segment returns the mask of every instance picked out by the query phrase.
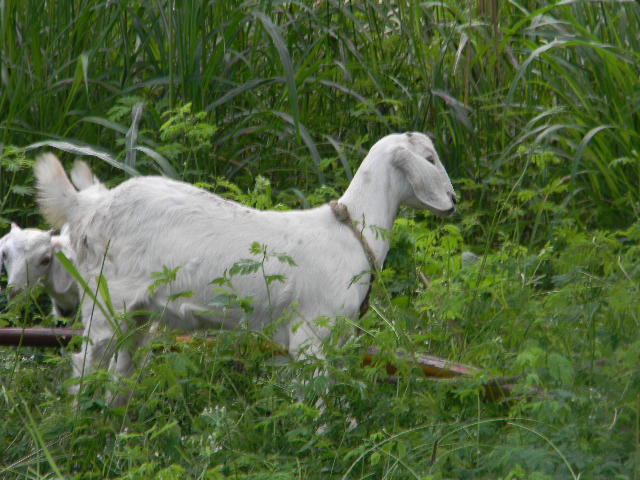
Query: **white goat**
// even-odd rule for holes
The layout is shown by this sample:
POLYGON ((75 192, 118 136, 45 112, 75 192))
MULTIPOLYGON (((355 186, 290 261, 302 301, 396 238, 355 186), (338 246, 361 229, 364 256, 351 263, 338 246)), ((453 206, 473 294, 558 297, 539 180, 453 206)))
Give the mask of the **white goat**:
MULTIPOLYGON (((94 289, 100 273, 106 278, 114 309, 121 311, 159 311, 163 324, 179 329, 234 328, 243 320, 242 309, 217 305, 212 280, 229 276, 230 269, 238 260, 248 257, 251 244, 256 241, 266 246, 269 252, 286 254, 295 261, 295 265, 283 262, 276 255, 260 257, 261 269, 229 278, 234 290, 241 298, 251 297, 253 309, 248 316, 248 328, 260 329, 282 317, 289 319, 277 326, 274 339, 296 358, 304 351, 320 356, 322 340, 330 333, 331 320, 343 315, 355 319, 368 294, 372 269, 381 267, 389 248, 389 235, 380 235, 379 229, 391 230, 400 204, 429 210, 441 216, 455 212, 455 194, 448 176, 429 138, 421 133, 391 134, 373 145, 344 195, 335 203, 304 211, 257 211, 187 184, 160 177, 137 177, 99 195, 88 195, 83 191, 77 192, 69 182, 59 161, 51 153, 40 156, 35 167, 40 206, 45 218, 56 227, 68 222, 78 270, 94 289), (178 269, 174 281, 149 291, 153 272, 162 272, 164 267, 178 269), (286 281, 269 283, 264 276, 285 275, 286 281), (188 290, 190 296, 175 295, 188 290), (329 321, 315 322, 320 316, 329 321)), ((88 300, 83 307, 86 342, 74 359, 75 375, 91 370, 102 358, 112 358, 115 348, 113 323, 88 300)), ((129 373, 131 352, 121 350, 109 368, 122 374, 129 373)))
MULTIPOLYGON (((12 223, 10 232, 0 239, 0 272, 4 264, 8 276, 7 293, 12 298, 25 288, 33 286, 39 282, 43 283, 46 292, 51 297, 54 316, 70 318, 76 315, 80 298, 78 288, 73 278, 54 254, 59 251, 63 252, 68 259, 73 260, 75 256, 71 247, 67 225, 63 226, 59 235, 53 235, 51 231, 30 228, 22 229, 16 223, 12 223)), ((105 187, 99 182, 85 163, 78 160, 71 173, 73 183, 80 189, 96 193, 106 191, 105 187)))
POLYGON ((53 313, 58 317, 74 317, 79 304, 79 296, 77 287, 71 276, 53 253, 61 250, 69 259, 73 258, 66 226, 60 235, 52 235, 51 231, 30 228, 22 229, 17 224, 12 223, 10 232, 0 239, 0 269, 5 266, 8 278, 7 291, 9 297, 13 297, 26 287, 31 287, 40 282, 44 283, 45 290, 51 297, 53 308, 53 313))

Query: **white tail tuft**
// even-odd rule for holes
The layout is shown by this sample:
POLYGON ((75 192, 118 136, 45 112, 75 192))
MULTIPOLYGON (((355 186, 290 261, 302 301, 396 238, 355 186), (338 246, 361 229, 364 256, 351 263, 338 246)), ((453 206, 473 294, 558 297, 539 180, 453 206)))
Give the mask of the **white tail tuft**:
POLYGON ((51 153, 45 153, 38 157, 34 170, 37 184, 38 198, 38 203, 43 214, 48 223, 54 227, 61 228, 69 219, 70 214, 76 206, 77 202, 77 192, 67 176, 65 171, 57 157, 51 153))

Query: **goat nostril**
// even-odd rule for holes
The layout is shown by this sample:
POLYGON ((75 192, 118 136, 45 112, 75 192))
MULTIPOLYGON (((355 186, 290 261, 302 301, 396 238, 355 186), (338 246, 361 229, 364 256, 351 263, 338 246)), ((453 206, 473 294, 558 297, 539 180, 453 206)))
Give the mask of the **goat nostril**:
POLYGON ((450 196, 451 200, 454 206, 455 205, 457 204, 457 198, 455 194, 456 193, 451 193, 450 196))

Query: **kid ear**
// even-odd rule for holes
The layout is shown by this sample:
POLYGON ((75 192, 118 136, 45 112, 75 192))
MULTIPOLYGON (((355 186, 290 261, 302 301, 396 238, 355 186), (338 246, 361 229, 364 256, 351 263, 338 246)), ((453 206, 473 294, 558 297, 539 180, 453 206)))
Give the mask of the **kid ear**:
MULTIPOLYGON (((73 277, 66 269, 60 260, 54 256, 51 260, 51 271, 50 280, 52 281, 53 287, 56 292, 65 292, 70 289, 73 283, 73 277)), ((62 250, 58 247, 57 250, 55 246, 52 249, 52 254, 62 250)))

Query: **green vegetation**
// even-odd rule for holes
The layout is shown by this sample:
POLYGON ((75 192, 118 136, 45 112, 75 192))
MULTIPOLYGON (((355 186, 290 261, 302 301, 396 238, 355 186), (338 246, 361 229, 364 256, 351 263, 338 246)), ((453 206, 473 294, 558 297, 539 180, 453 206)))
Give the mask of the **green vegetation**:
MULTIPOLYGON (((640 4, 620 1, 518 2, 337 1, 70 1, 3 0, 0 7, 0 235, 10 222, 45 227, 34 203, 31 164, 40 148, 56 150, 67 163, 80 152, 110 187, 137 173, 164 173, 260 208, 304 208, 338 197, 371 144, 389 131, 430 131, 461 199, 458 216, 445 220, 407 211, 395 226, 392 248, 357 337, 341 321, 327 347, 327 375, 314 376, 318 363, 272 364, 264 335, 241 331, 225 334, 214 344, 176 345, 169 333, 155 341, 151 364, 123 387, 133 395, 126 408, 107 408, 103 390, 111 382, 103 370, 89 377, 77 405, 67 394, 68 354, 27 348, 0 348, 0 478, 69 478, 416 479, 640 479, 640 89, 640 4), (361 369, 362 347, 380 347, 384 359, 397 349, 434 354, 483 368, 476 378, 439 382, 424 379, 408 364, 400 364, 397 383, 387 383, 384 362, 361 369), (484 396, 483 382, 495 376, 513 377, 513 396, 496 402, 484 396), (315 402, 328 388, 323 411, 315 402)), ((0 326, 55 323, 33 291, 9 302, 0 291, 0 326)), ((256 266, 267 251, 255 251, 256 266)))

